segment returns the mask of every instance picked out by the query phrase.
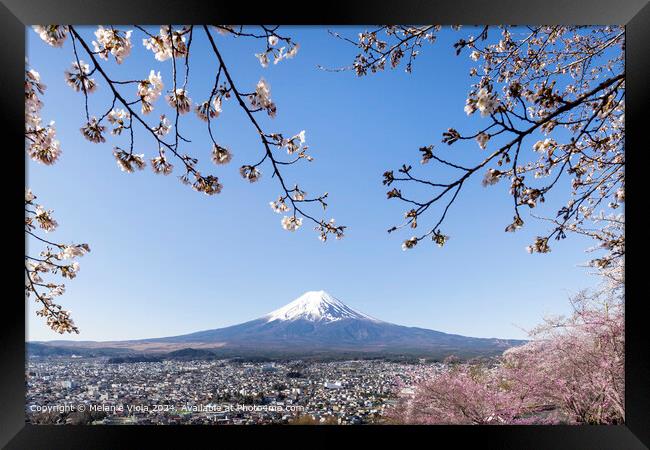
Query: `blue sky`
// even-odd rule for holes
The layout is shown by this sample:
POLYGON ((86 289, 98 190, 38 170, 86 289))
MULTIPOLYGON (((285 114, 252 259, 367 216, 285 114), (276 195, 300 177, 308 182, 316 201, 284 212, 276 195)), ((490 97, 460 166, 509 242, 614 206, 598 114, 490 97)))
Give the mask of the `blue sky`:
MULTIPOLYGON (((329 192, 328 216, 349 227, 344 240, 321 243, 309 223, 293 234, 282 229, 279 216, 267 204, 281 193, 268 165, 262 167, 263 179, 252 185, 239 177, 238 166, 259 161, 263 150, 254 130, 234 101, 226 102, 222 115, 214 122, 216 139, 235 154, 230 165, 217 167, 209 162, 210 143, 203 124, 193 114, 183 117, 181 129, 192 141, 185 149, 200 159, 203 171, 217 175, 225 186, 221 194, 210 198, 179 183, 175 176, 154 175, 149 168, 131 175, 120 171, 112 155, 113 145, 126 142, 109 136, 105 144, 91 144, 78 131, 83 122, 83 96, 65 85, 63 73, 74 59, 69 38, 63 48, 50 48, 31 30, 27 30, 28 60, 47 86, 42 118, 55 121, 63 153, 56 165, 48 167, 27 161, 27 181, 40 203, 53 210, 60 228, 50 237, 59 242, 89 242, 92 252, 81 259, 79 277, 66 283, 67 292, 59 300, 70 311, 82 334, 64 337, 83 340, 111 340, 167 336, 230 325, 256 318, 287 303, 306 291, 324 289, 352 307, 383 320, 472 336, 519 338, 544 315, 569 312, 568 296, 598 281, 583 267, 590 242, 576 236, 556 244, 548 255, 528 255, 524 249, 547 226, 532 219, 516 234, 502 232, 513 216, 505 182, 484 189, 479 177, 466 185, 448 215, 443 231, 452 237, 444 249, 426 241, 404 253, 400 243, 411 235, 410 231, 387 234, 385 229, 399 223, 408 207, 397 200, 387 201, 380 174, 410 162, 421 176, 436 177, 434 165, 419 166, 419 146, 433 144, 446 156, 474 161, 482 151, 474 141, 448 147, 440 143, 441 133, 450 127, 473 132, 482 122, 478 114, 468 118, 462 110, 471 82, 467 55, 456 57, 452 45, 460 35, 445 28, 434 45, 425 45, 411 75, 399 69, 359 78, 351 72, 327 72, 317 68, 349 65, 356 54, 355 48, 330 36, 325 27, 282 27, 283 33, 301 44, 297 57, 263 69, 253 54, 260 51, 262 42, 214 35, 240 90, 251 91, 262 75, 268 82, 279 112, 275 120, 260 116, 264 130, 292 135, 305 128, 314 162, 290 167, 284 178, 311 194, 329 192)), ((133 52, 124 64, 106 63, 107 71, 117 79, 145 78, 151 69, 161 70, 166 91, 171 85, 171 61, 159 62, 141 44, 141 33, 136 31, 133 52)), ((200 31, 193 42, 189 94, 194 101, 207 99, 217 64, 200 31)), ((28 340, 61 339, 34 314, 36 306, 29 302, 28 340)), ((101 82, 90 100, 91 114, 101 115, 108 106, 108 87, 101 82)), ((157 147, 140 129, 136 134, 136 152, 151 158, 157 147)), ((547 197, 547 204, 557 207, 563 188, 547 197)), ((337 30, 353 37, 364 28, 346 27, 337 30)), ((152 115, 170 111, 162 97, 152 115)), ((434 215, 419 220, 422 228, 433 225, 434 215)), ((93 28, 83 27, 83 33, 90 42, 93 28)), ((403 186, 403 192, 414 192, 412 187, 403 186)))

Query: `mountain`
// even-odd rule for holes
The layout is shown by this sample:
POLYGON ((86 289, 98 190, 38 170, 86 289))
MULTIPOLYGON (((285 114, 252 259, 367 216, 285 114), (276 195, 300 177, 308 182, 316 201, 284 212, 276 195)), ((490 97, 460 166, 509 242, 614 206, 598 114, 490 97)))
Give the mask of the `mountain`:
POLYGON ((171 337, 111 342, 92 342, 54 341, 40 344, 64 348, 93 348, 97 350, 109 348, 170 355, 174 352, 185 349, 207 349, 216 356, 232 356, 253 355, 258 356, 279 355, 288 356, 345 354, 371 356, 394 355, 416 355, 440 358, 452 354, 463 357, 486 356, 498 354, 510 347, 521 344, 526 341, 468 337, 420 328, 402 326, 379 320, 349 307, 325 291, 309 291, 288 304, 257 319, 232 326, 171 337))

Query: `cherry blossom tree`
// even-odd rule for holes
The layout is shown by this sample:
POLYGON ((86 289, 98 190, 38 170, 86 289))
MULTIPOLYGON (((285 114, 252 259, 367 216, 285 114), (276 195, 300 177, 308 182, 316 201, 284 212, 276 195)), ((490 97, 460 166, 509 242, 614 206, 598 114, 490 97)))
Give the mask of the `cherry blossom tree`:
MULTIPOLYGON (((624 202, 624 108, 625 86, 624 57, 625 36, 623 28, 615 26, 581 27, 569 26, 485 27, 477 34, 460 38, 454 45, 457 55, 466 54, 475 64, 468 73, 477 81, 470 86, 464 109, 468 116, 479 114, 485 123, 477 129, 463 132, 451 127, 442 133, 442 143, 462 147, 476 155, 472 164, 458 163, 430 144, 420 147, 421 163, 437 166, 421 173, 408 164, 383 174, 383 184, 390 187, 386 198, 402 201, 408 206, 404 222, 387 230, 392 232, 405 227, 417 229, 425 214, 433 212, 440 205, 430 226, 424 232, 403 241, 403 249, 411 249, 427 237, 442 247, 448 239, 441 227, 452 205, 472 178, 481 177, 484 187, 505 181, 512 200, 513 218, 504 230, 513 233, 524 226, 523 208, 534 209, 544 202, 547 193, 564 182, 570 192, 564 204, 557 206, 553 217, 542 217, 552 225, 548 234, 536 237, 527 250, 532 253, 549 253, 551 239, 564 239, 569 231, 597 239, 599 248, 606 250, 591 261, 595 267, 605 268, 624 255, 624 216, 616 211, 624 202), (407 194, 403 189, 415 184, 429 188, 431 195, 421 198, 407 194)), ((360 50, 350 68, 359 76, 401 66, 410 73, 422 48, 436 41, 442 26, 405 26, 385 25, 360 33, 355 40, 333 32, 336 37, 353 44, 360 50)))
POLYGON ((477 365, 455 364, 445 371, 417 385, 413 394, 406 394, 397 406, 388 410, 386 416, 389 420, 397 423, 418 424, 495 424, 511 422, 518 411, 517 406, 520 402, 512 392, 499 388, 499 378, 488 368, 477 365))
MULTIPOLYGON (((214 37, 215 32, 224 38, 252 39, 261 43, 261 50, 255 56, 263 68, 295 57, 300 45, 281 33, 278 26, 184 26, 162 25, 157 33, 140 26, 123 29, 111 26, 97 26, 92 40, 73 25, 45 25, 33 27, 43 41, 53 47, 61 47, 68 38, 72 47, 70 68, 65 71, 66 84, 83 98, 83 117, 79 132, 91 143, 102 143, 110 139, 116 141, 112 153, 120 170, 130 173, 144 169, 147 164, 145 154, 136 152, 147 138, 157 151, 148 161, 154 174, 168 175, 179 169, 179 180, 196 191, 211 196, 219 194, 223 187, 217 175, 206 174, 200 166, 199 158, 186 152, 191 140, 181 130, 186 117, 193 111, 196 119, 205 123, 205 131, 212 145, 203 151, 215 166, 227 165, 232 159, 231 150, 216 140, 213 130, 214 122, 223 112, 223 103, 233 100, 251 124, 251 132, 259 136, 261 150, 257 156, 250 155, 251 162, 238 168, 242 178, 252 184, 262 177, 262 166, 266 164, 281 193, 269 203, 273 211, 284 215, 280 222, 285 231, 296 231, 306 220, 312 222, 319 238, 325 242, 329 237, 342 238, 346 227, 335 223, 334 219, 317 218, 314 208, 326 210, 328 194, 309 196, 301 186, 286 179, 282 168, 304 161, 312 162, 304 130, 289 134, 264 130, 258 116, 264 113, 272 119, 279 113, 268 83, 262 76, 255 86, 243 87, 234 79, 214 37), (192 94, 199 101, 193 101, 188 90, 192 57, 192 42, 202 38, 208 43, 215 70, 212 84, 192 94), (165 62, 169 74, 156 70, 127 77, 110 71, 105 62, 112 59, 120 66, 129 55, 137 41, 152 53, 152 61, 165 62), (93 94, 99 86, 107 87, 113 99, 105 105, 94 105, 93 94), (173 117, 154 113, 162 96, 174 111, 173 117), (136 141, 136 132, 145 135, 136 141)), ((35 197, 30 192, 26 196, 26 233, 49 246, 44 252, 42 261, 26 255, 26 290, 43 303, 50 326, 59 332, 78 331, 65 311, 49 299, 64 292, 62 285, 41 285, 40 272, 60 273, 71 278, 78 269, 78 265, 58 266, 53 261, 82 255, 68 248, 88 250, 88 246, 65 246, 44 240, 33 233, 36 223, 46 232, 54 228, 50 213, 32 202, 35 197), (51 289, 49 294, 39 294, 38 287, 51 289), (55 247, 64 253, 51 253, 55 247)), ((26 116, 26 152, 33 160, 46 165, 55 163, 61 152, 53 123, 42 125, 40 115, 42 103, 39 97, 45 89, 37 72, 28 69, 25 81, 26 116)), ((205 53, 196 56, 205 60, 205 53)))
POLYGON ((388 411, 386 416, 390 422, 421 424, 617 424, 625 422, 624 354, 624 307, 623 284, 609 281, 595 292, 581 292, 572 299, 573 313, 568 317, 549 317, 540 325, 531 331, 531 340, 526 344, 509 349, 493 363, 462 363, 448 364, 447 369, 427 380, 417 383, 411 395, 403 395, 395 408, 388 411))
POLYGON ((518 391, 524 390, 540 403, 553 405, 562 412, 568 422, 600 424, 607 423, 622 423, 625 417, 624 394, 624 305, 621 288, 617 294, 605 289, 594 293, 582 292, 572 299, 573 314, 567 318, 562 317, 548 318, 532 332, 533 341, 525 345, 504 352, 501 372, 518 391))

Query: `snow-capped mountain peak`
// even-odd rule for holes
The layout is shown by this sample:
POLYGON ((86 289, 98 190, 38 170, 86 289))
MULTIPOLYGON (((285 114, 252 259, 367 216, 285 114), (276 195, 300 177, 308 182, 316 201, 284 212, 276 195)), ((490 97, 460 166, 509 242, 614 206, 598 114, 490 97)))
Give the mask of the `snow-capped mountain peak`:
POLYGON ((304 320, 316 322, 333 322, 345 319, 367 320, 375 322, 380 322, 380 321, 349 307, 323 290, 319 291, 308 291, 290 303, 264 316, 268 323, 277 320, 283 321, 304 320))

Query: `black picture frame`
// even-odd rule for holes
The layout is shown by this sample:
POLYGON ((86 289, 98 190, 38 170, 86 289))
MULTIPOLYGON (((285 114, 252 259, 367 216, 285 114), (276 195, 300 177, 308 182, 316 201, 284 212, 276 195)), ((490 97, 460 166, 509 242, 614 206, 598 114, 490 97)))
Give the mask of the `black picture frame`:
MULTIPOLYGON (((628 233, 632 228, 632 245, 627 245, 627 260, 642 252, 634 218, 640 209, 635 202, 641 201, 641 152, 647 148, 647 138, 642 116, 650 100, 650 5, 647 0, 608 1, 550 0, 535 2, 496 0, 485 2, 478 0, 433 1, 411 0, 382 4, 369 0, 318 4, 292 1, 279 3, 214 2, 182 0, 135 1, 115 0, 109 2, 34 0, 3 0, 0 6, 2 67, 0 74, 2 90, 2 122, 6 125, 4 153, 9 170, 5 172, 24 179, 25 154, 17 150, 23 144, 24 110, 23 87, 26 26, 34 24, 69 23, 73 24, 248 23, 305 24, 309 25, 391 23, 478 24, 617 24, 626 26, 626 151, 627 155, 626 206, 628 233)), ((320 427, 215 427, 203 426, 169 427, 139 426, 135 427, 37 426, 25 424, 25 304, 20 302, 19 264, 9 263, 4 272, 9 275, 3 307, 0 348, 0 397, 1 403, 0 444, 10 449, 71 448, 111 448, 132 447, 135 438, 167 446, 178 442, 189 446, 199 437, 220 446, 225 438, 236 439, 234 445, 252 445, 250 439, 262 439, 261 445, 293 445, 308 446, 329 441, 343 443, 354 434, 363 439, 364 446, 387 442, 388 438, 398 438, 397 445, 434 445, 447 441, 463 447, 467 444, 490 448, 545 448, 634 449, 650 447, 650 361, 648 347, 650 334, 642 296, 635 293, 634 287, 640 287, 639 275, 627 274, 626 285, 626 424, 613 426, 418 426, 320 427)), ((10 261, 24 255, 19 238, 23 188, 15 179, 5 187, 7 203, 12 205, 10 234, 4 236, 5 242, 13 245, 10 261)))

